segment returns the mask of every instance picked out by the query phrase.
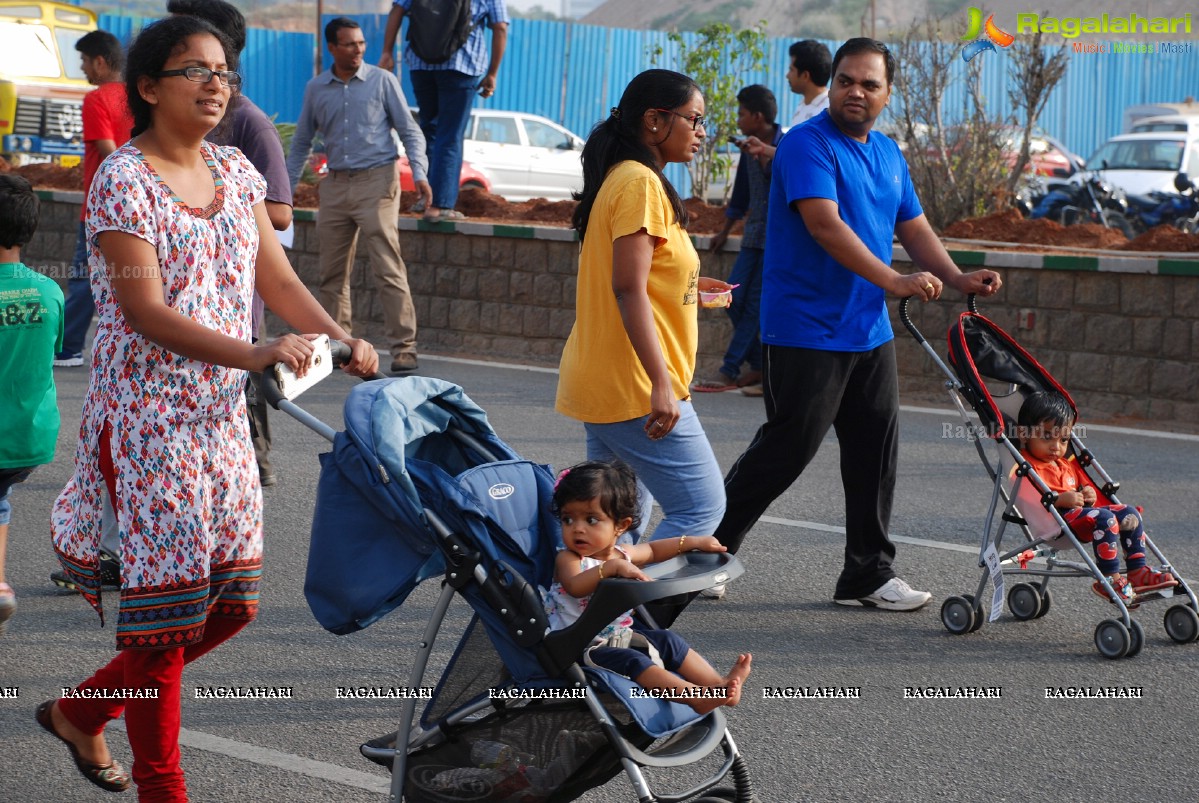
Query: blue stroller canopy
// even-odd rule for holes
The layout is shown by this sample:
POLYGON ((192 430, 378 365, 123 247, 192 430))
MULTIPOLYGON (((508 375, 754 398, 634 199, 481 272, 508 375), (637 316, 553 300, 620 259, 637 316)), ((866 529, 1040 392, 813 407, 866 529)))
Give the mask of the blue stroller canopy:
POLYGON ((336 434, 331 452, 321 455, 321 472, 317 490, 304 594, 320 625, 339 635, 365 628, 398 606, 421 581, 444 572, 445 564, 424 509, 442 510, 449 508, 473 510, 486 515, 468 492, 448 490, 453 477, 485 461, 450 434, 453 429, 474 439, 499 460, 519 460, 519 456, 493 433, 485 413, 458 386, 436 378, 411 378, 363 383, 352 390, 344 405, 345 431, 336 434))

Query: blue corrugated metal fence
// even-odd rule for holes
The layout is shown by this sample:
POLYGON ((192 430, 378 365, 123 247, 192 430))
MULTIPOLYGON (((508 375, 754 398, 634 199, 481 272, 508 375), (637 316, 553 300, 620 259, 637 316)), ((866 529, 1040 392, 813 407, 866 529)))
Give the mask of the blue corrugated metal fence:
MULTIPOLYGON (((594 124, 605 117, 633 75, 652 66, 647 48, 660 44, 665 54, 657 66, 671 67, 674 49, 663 32, 616 29, 570 23, 513 19, 495 97, 475 100, 479 106, 537 113, 558 122, 585 137, 594 124)), ((1178 102, 1199 94, 1199 49, 1192 45, 1189 53, 1135 55, 1071 53, 1066 77, 1051 97, 1039 124, 1084 157, 1121 128, 1126 107, 1145 103, 1178 102)), ((313 75, 316 40, 312 35, 251 28, 242 62, 247 95, 269 114, 286 123, 298 117, 304 85, 313 75)), ((789 39, 770 39, 767 48, 767 71, 749 75, 745 82, 767 84, 779 100, 781 121, 788 121, 797 102, 785 82, 789 39)), ((1010 56, 1002 51, 980 55, 984 94, 995 113, 1008 109, 1010 56)), ((367 62, 378 63, 386 16, 382 15, 356 16, 368 41, 367 62)), ((145 23, 143 19, 103 15, 99 25, 125 40, 145 23)), ((962 107, 964 64, 958 60, 954 68, 958 80, 946 95, 945 114, 953 122, 962 107)), ((681 166, 668 172, 672 180, 685 187, 681 166)), ((323 64, 329 65, 322 33, 320 41, 323 64)), ((404 85, 411 101, 411 87, 405 74, 404 85)), ((693 44, 695 34, 683 34, 693 44)), ((826 42, 834 51, 839 42, 826 42)))

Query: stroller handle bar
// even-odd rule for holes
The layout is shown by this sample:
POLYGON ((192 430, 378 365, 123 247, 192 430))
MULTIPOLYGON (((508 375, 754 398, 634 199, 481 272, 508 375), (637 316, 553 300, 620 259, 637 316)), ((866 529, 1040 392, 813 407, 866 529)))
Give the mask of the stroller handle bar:
MULTIPOLYGON (((899 316, 906 329, 910 332, 919 344, 923 345, 925 342, 925 338, 912 321, 908 309, 913 296, 908 296, 901 299, 899 306, 899 316)), ((978 315, 977 293, 970 293, 967 297, 967 307, 970 313, 978 315)), ((991 284, 991 278, 984 279, 985 284, 991 284)))
MULTIPOLYGON (((330 442, 334 440, 336 430, 287 399, 282 390, 274 366, 270 366, 262 372, 262 392, 268 404, 275 409, 284 411, 304 424, 330 442)), ((352 355, 351 348, 343 342, 330 339, 330 350, 334 367, 340 367, 348 363, 352 355)), ((387 374, 377 373, 370 379, 387 379, 387 374)))

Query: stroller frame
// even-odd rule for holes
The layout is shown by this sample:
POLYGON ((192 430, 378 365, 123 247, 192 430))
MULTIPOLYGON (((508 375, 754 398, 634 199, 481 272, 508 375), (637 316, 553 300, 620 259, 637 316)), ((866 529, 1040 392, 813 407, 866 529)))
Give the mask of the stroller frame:
MULTIPOLYGON (((602 685, 595 670, 584 670, 578 662, 583 650, 606 624, 633 607, 652 625, 644 604, 657 599, 695 592, 739 577, 745 570, 733 554, 692 552, 643 568, 653 583, 611 577, 601 582, 583 616, 569 628, 548 634, 545 611, 537 589, 503 560, 491 560, 467 532, 458 532, 437 513, 422 505, 424 517, 446 564, 440 592, 419 639, 407 689, 421 689, 439 633, 455 596, 473 587, 499 615, 513 642, 533 650, 548 679, 534 681, 539 689, 577 690, 620 764, 605 781, 624 768, 640 803, 756 803, 748 768, 729 731, 720 707, 658 738, 641 731, 645 744, 638 746, 625 737, 600 695, 617 696, 615 691, 602 685), (695 762, 712 753, 720 745, 724 756, 714 773, 685 791, 668 794, 653 793, 642 769, 646 767, 681 767, 695 762), (734 788, 717 785, 731 773, 734 788)), ((417 718, 417 696, 407 695, 401 702, 397 732, 362 745, 361 754, 393 772, 387 801, 399 803, 403 798, 411 753, 453 739, 456 729, 491 714, 522 709, 501 699, 476 699, 454 708, 427 728, 417 718)), ((264 374, 267 401, 333 443, 337 433, 328 425, 281 395, 271 371, 264 374)), ((488 464, 500 460, 482 441, 453 425, 444 434, 488 464)), ((555 792, 546 800, 550 803, 575 799, 555 792)), ((334 345, 334 359, 339 362, 349 356, 334 345)), ((508 687, 521 686, 508 676, 508 687)))
MULTIPOLYGON (((910 298, 903 298, 899 306, 900 319, 909 332, 947 378, 944 385, 993 484, 991 500, 980 540, 978 565, 982 572, 974 593, 948 597, 941 607, 941 621, 952 634, 963 635, 980 629, 985 620, 996 621, 1002 608, 1005 576, 1042 577, 1039 583, 1018 582, 1007 593, 1008 608, 1017 620, 1026 621, 1044 616, 1051 607, 1050 579, 1057 577, 1085 577, 1099 582, 1118 612, 1117 617, 1102 620, 1093 633, 1096 648, 1104 658, 1135 657, 1145 644, 1144 629, 1102 573, 1092 557, 1054 505, 1059 495, 1049 488, 1006 433, 1003 418, 991 398, 971 400, 978 394, 1004 397, 1018 393, 1018 385, 1003 378, 990 377, 1008 385, 1005 394, 968 388, 930 345, 912 321, 908 309, 910 298), (1058 531, 1038 537, 1019 506, 1033 504, 1029 492, 1052 517, 1058 531), (1026 541, 1008 550, 1001 547, 1007 525, 1016 524, 1026 541), (989 401, 999 420, 990 433, 983 423, 984 415, 973 405, 989 401), (983 610, 983 594, 989 581, 995 586, 989 616, 983 610), (1059 546, 1073 547, 1081 560, 1069 560, 1059 556, 1059 546), (997 456, 994 464, 983 445, 985 438, 996 442, 997 456), (1005 460, 1013 462, 1015 482, 1008 488, 1009 472, 1004 470, 1005 460), (1045 568, 1029 567, 1032 560, 1044 560, 1045 568)), ((1183 595, 1187 600, 1166 610, 1164 628, 1172 640, 1179 643, 1199 642, 1199 598, 1146 532, 1142 541, 1164 571, 1179 581, 1175 587, 1137 595, 1133 609, 1146 602, 1183 595)), ((1074 433, 1070 442, 1073 454, 1102 495, 1111 504, 1121 504, 1116 496, 1119 486, 1074 433)), ((1074 405, 1067 392, 1007 334, 979 314, 975 294, 969 294, 965 318, 983 322, 1004 339, 1074 405)))

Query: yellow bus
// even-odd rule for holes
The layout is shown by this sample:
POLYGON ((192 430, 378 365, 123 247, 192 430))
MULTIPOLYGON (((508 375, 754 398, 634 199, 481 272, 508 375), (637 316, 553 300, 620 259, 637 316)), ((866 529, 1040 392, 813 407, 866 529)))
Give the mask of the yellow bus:
POLYGON ((74 47, 79 38, 96 28, 96 16, 92 11, 62 3, 0 0, 0 154, 15 165, 53 161, 69 166, 78 165, 83 153, 81 105, 83 97, 91 88, 81 68, 80 56, 74 47))

